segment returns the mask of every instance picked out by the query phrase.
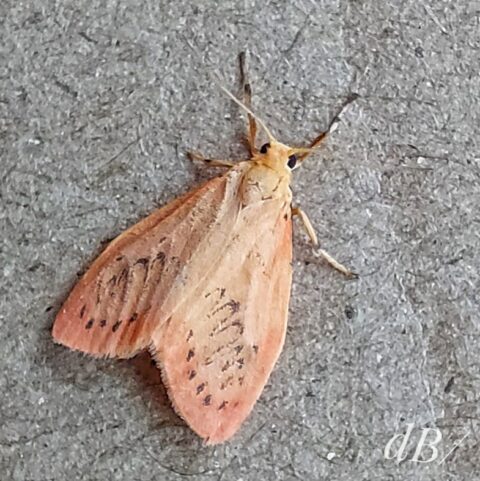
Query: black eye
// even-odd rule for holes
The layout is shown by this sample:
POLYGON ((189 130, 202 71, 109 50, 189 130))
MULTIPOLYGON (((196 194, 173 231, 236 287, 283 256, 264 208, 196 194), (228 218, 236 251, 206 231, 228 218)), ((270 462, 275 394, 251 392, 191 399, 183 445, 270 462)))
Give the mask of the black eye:
POLYGON ((288 160, 287 164, 290 169, 293 169, 296 165, 297 161, 297 157, 295 154, 288 156, 288 160))
POLYGON ((265 154, 266 154, 266 153, 268 149, 269 147, 270 149, 270 143, 265 143, 260 149, 260 153, 265 154))

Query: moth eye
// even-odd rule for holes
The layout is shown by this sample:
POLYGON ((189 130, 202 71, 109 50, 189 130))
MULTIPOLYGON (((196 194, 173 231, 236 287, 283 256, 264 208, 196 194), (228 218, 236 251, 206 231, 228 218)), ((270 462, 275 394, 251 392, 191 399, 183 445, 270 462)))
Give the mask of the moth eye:
POLYGON ((270 147, 270 143, 265 143, 265 145, 264 143, 260 149, 260 153, 265 154, 266 154, 269 147, 270 147))
POLYGON ((293 154, 288 157, 288 161, 287 164, 290 169, 292 169, 296 166, 297 160, 297 156, 294 154, 293 154))

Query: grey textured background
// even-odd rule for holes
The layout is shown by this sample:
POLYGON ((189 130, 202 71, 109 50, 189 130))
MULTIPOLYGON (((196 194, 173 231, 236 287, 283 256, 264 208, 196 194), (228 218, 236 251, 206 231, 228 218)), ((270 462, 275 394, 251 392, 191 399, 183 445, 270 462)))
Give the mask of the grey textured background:
POLYGON ((198 2, 176 1, 1 1, 0 6, 0 158, 1 165, 0 406, 0 479, 5 480, 160 480, 194 479, 203 480, 303 479, 356 480, 473 480, 479 477, 480 363, 479 312, 480 94, 480 10, 478 1, 416 0, 381 2, 375 0, 198 2), (350 91, 362 96, 345 110, 339 125, 320 153, 295 174, 295 201, 308 212, 325 248, 362 275, 358 281, 348 281, 316 259, 298 223, 296 228, 293 296, 286 344, 281 359, 251 417, 232 441, 219 447, 205 447, 171 410, 156 371, 144 355, 132 361, 96 361, 53 344, 50 335, 52 319, 82 270, 86 268, 106 240, 209 175, 190 165, 183 153, 192 148, 216 157, 242 158, 243 115, 208 79, 207 69, 218 69, 231 89, 238 93, 237 52, 249 48, 255 107, 282 141, 301 144, 322 130, 350 91), (384 460, 383 446, 395 434, 405 430, 408 422, 415 425, 409 457, 424 427, 439 427, 444 437, 439 446, 445 454, 464 436, 468 436, 444 463, 384 460), (186 37, 202 52, 203 60, 191 53, 186 37))

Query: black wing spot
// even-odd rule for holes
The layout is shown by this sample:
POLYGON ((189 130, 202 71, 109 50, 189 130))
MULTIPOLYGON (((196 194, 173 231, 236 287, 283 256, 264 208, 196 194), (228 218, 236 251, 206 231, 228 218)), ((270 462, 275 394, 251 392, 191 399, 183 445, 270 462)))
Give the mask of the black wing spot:
POLYGON ((107 322, 107 320, 106 319, 102 319, 100 322, 100 327, 102 327, 102 328, 106 326, 107 322))
POLYGON ((180 267, 180 261, 179 257, 175 256, 173 256, 170 258, 170 262, 167 266, 165 270, 167 272, 171 272, 172 270, 174 271, 180 267))
POLYGON ((225 408, 228 403, 229 402, 224 400, 220 405, 219 404, 218 410, 221 410, 225 408))
POLYGON ((191 370, 189 373, 188 379, 191 380, 195 377, 197 373, 196 372, 195 370, 191 370))
POLYGON ((186 340, 187 340, 187 342, 190 340, 193 335, 193 330, 190 330, 186 340))
POLYGON ((87 330, 92 328, 94 324, 94 320, 93 318, 91 319, 86 323, 85 328, 86 330, 87 328, 87 330))
POLYGON ((198 385, 196 389, 196 393, 197 395, 201 393, 205 388, 205 383, 202 383, 198 385))
POLYGON ((222 372, 225 372, 230 366, 230 361, 227 360, 221 369, 222 372))
POLYGON ((240 303, 239 302, 232 299, 228 302, 228 306, 230 307, 232 314, 235 313, 239 312, 240 307, 240 303))
POLYGON ((120 285, 121 282, 128 278, 129 269, 127 268, 123 268, 121 272, 117 279, 116 284, 119 285, 120 285))
POLYGON ((112 328, 112 332, 116 332, 119 328, 122 322, 123 321, 117 321, 113 324, 112 328))
POLYGON ((206 407, 207 406, 211 404, 212 395, 208 394, 210 395, 208 395, 204 398, 203 403, 206 407))
POLYGON ((130 317, 129 322, 130 323, 132 323, 136 321, 138 317, 138 313, 135 313, 130 317))
POLYGON ((242 369, 244 365, 244 358, 241 358, 237 360, 238 368, 238 369, 242 369))
POLYGON ((147 258, 140 258, 136 261, 135 265, 138 264, 143 264, 141 265, 145 266, 149 263, 149 259, 147 258))
POLYGON ((234 299, 230 299, 229 301, 216 308, 211 314, 211 315, 215 315, 219 312, 227 307, 230 309, 232 315, 235 313, 239 312, 240 308, 240 303, 234 299))
POLYGON ((96 305, 99 305, 102 299, 102 295, 101 291, 102 287, 102 282, 100 279, 96 284, 96 305))
POLYGON ((238 319, 231 323, 233 324, 230 325, 237 327, 238 329, 239 335, 242 335, 244 331, 244 327, 241 321, 241 320, 238 319))
POLYGON ((236 354, 238 354, 242 351, 244 346, 242 345, 237 345, 239 346, 235 346, 234 351, 235 349, 236 354))
POLYGON ((234 377, 235 376, 231 375, 221 384, 220 389, 223 390, 225 389, 231 384, 234 377))
POLYGON ((253 345, 252 348, 256 355, 258 352, 258 345, 253 345))
POLYGON ((186 361, 187 359, 187 362, 191 360, 194 356, 195 354, 193 349, 190 349, 187 354, 186 361))
POLYGON ((86 308, 86 304, 85 306, 84 304, 80 311, 80 318, 83 318, 86 308))

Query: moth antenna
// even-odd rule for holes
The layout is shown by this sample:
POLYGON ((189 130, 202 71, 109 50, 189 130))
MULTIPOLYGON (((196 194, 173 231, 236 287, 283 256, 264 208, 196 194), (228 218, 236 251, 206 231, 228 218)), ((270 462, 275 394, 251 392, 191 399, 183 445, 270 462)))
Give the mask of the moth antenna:
MULTIPOLYGON (((209 76, 226 95, 232 100, 241 108, 255 119, 265 132, 268 138, 271 143, 277 142, 275 138, 262 120, 248 107, 232 93, 223 85, 222 77, 217 71, 211 70, 207 66, 207 72, 209 76)), ((184 39, 187 44, 198 58, 203 63, 202 57, 196 48, 188 39, 184 37, 184 39)))
POLYGON ((315 150, 316 150, 328 135, 334 132, 337 128, 340 121, 340 117, 347 106, 356 100, 361 96, 356 93, 350 93, 346 98, 330 121, 326 130, 318 135, 310 144, 306 149, 299 149, 296 151, 300 153, 299 157, 301 161, 302 161, 315 150))
POLYGON ((233 94, 229 90, 219 83, 217 81, 217 84, 221 90, 239 106, 254 118, 266 133, 268 137, 270 142, 276 142, 275 138, 265 124, 257 115, 253 113, 251 109, 249 108, 233 94))

